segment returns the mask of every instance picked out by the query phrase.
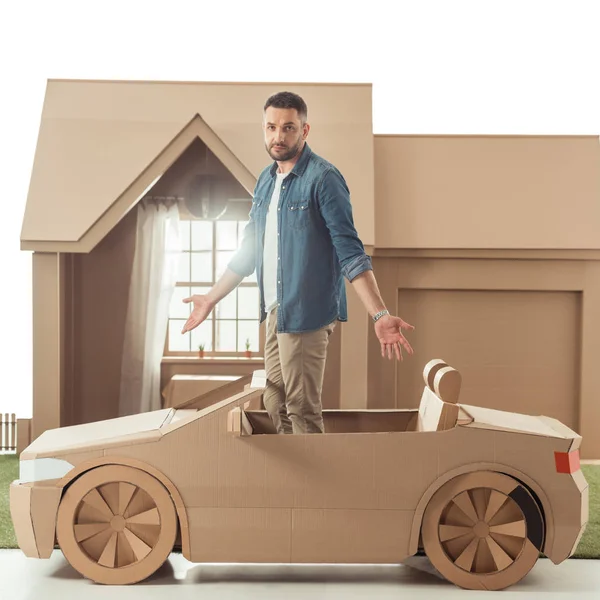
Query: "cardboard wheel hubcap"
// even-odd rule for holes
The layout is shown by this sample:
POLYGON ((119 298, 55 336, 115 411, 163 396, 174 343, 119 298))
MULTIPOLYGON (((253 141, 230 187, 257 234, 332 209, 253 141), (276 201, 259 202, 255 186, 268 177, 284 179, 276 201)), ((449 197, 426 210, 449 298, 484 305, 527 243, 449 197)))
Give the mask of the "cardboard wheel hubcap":
POLYGON ((67 489, 59 507, 57 522, 57 535, 60 547, 70 564, 83 575, 99 583, 112 584, 125 584, 138 582, 148 577, 162 565, 173 548, 177 531, 177 520, 175 508, 169 493, 159 481, 141 470, 126 466, 106 465, 84 474, 67 489))
POLYGON ((499 473, 482 472, 463 475, 449 482, 434 494, 425 512, 423 523, 423 544, 432 564, 448 579, 457 585, 469 589, 502 589, 514 584, 525 576, 537 561, 543 538, 543 519, 537 504, 527 489, 511 477, 499 473))

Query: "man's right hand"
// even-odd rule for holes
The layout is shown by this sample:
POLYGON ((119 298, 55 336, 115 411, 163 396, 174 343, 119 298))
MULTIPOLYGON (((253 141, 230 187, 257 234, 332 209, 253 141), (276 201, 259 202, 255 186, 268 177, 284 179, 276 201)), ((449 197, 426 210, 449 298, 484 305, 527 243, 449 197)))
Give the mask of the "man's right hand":
POLYGON ((183 299, 184 304, 192 302, 194 307, 189 317, 182 330, 182 334, 192 330, 205 320, 213 309, 215 304, 211 301, 207 295, 193 295, 190 297, 183 299))

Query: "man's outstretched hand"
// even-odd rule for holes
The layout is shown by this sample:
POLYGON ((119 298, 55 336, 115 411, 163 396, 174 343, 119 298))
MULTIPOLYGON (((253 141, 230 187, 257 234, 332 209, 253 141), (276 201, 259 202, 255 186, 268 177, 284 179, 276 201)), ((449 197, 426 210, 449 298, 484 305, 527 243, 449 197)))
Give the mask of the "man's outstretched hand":
POLYGON ((389 359, 392 359, 392 353, 394 351, 398 360, 403 360, 402 345, 410 355, 414 353, 411 346, 402 333, 402 329, 414 330, 414 326, 407 323, 400 318, 390 315, 386 315, 376 321, 374 325, 376 334, 380 342, 382 357, 385 357, 386 353, 389 359))
POLYGON ((183 303, 188 303, 193 302, 193 309, 189 317, 182 330, 182 334, 192 330, 205 320, 213 309, 214 305, 206 295, 193 295, 190 297, 183 299, 183 303))

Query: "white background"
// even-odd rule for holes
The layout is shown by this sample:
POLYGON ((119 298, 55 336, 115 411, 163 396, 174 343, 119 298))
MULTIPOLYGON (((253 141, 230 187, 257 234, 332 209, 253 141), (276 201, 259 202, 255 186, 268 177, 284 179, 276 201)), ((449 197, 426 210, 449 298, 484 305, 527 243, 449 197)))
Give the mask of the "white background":
POLYGON ((31 254, 20 251, 19 240, 47 78, 308 82, 373 82, 374 133, 600 134, 600 1, 471 0, 357 1, 353 10, 350 1, 309 0, 260 2, 150 1, 13 1, 0 3, 0 163, 2 170, 0 233, 1 271, 0 304, 0 411, 15 410, 22 418, 31 414, 31 254))

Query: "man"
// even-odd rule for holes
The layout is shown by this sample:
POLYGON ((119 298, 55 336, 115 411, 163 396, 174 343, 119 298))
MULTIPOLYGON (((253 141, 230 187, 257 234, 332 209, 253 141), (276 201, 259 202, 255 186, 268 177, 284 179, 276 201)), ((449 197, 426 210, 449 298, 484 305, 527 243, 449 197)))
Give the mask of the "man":
POLYGON ((415 327, 388 313, 380 295, 370 260, 355 230, 349 192, 345 179, 336 167, 313 152, 306 141, 310 128, 307 119, 307 106, 302 98, 290 92, 281 92, 270 97, 264 106, 263 125, 266 150, 274 162, 262 171, 255 186, 253 203, 240 248, 229 264, 224 275, 206 295, 195 295, 185 299, 186 303, 193 302, 194 308, 181 333, 187 332, 205 320, 217 303, 256 269, 260 293, 260 323, 266 319, 265 364, 267 380, 263 401, 278 433, 324 433, 321 396, 328 341, 337 321, 348 321, 344 277, 350 281, 373 319, 382 354, 402 360, 402 345, 410 355, 413 351, 401 330, 415 327))

